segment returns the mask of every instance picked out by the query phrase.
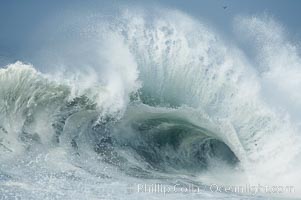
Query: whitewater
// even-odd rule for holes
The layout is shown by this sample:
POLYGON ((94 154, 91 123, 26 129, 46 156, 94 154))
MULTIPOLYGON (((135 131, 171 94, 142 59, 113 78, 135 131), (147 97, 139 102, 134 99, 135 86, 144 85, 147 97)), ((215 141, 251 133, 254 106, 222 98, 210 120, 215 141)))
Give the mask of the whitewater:
POLYGON ((196 199, 293 199, 301 196, 301 143, 300 138, 301 126, 301 60, 299 47, 291 41, 284 27, 270 16, 237 16, 233 22, 235 37, 230 39, 207 23, 176 10, 168 9, 156 9, 151 12, 141 9, 124 9, 115 16, 92 15, 60 31, 68 33, 70 37, 51 40, 46 48, 36 53, 38 57, 43 55, 43 66, 35 66, 22 60, 0 67, 0 199, 196 199), (57 49, 55 57, 48 52, 57 49), (245 190, 237 191, 238 186, 245 190), (70 30, 77 33, 70 35, 70 30))

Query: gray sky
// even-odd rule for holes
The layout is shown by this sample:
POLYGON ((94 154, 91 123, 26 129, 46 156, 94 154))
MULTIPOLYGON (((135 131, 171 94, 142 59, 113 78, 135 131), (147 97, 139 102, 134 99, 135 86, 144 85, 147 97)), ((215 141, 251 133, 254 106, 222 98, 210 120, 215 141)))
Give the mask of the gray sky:
POLYGON ((132 0, 121 1, 83 0, 53 0, 49 1, 43 0, 28 0, 24 1, 16 0, 0 0, 0 64, 26 58, 24 54, 24 49, 28 49, 33 39, 32 34, 42 26, 50 19, 58 13, 84 9, 93 12, 103 12, 109 14, 113 11, 115 7, 124 6, 140 6, 146 8, 155 6, 159 6, 176 9, 180 10, 188 14, 206 21, 211 25, 220 31, 231 35, 233 18, 238 15, 256 15, 266 13, 272 16, 280 23, 285 26, 293 40, 301 41, 301 1, 295 0, 204 0, 157 0, 152 2, 145 0, 136 1, 132 0), (223 6, 228 6, 224 10, 223 6))

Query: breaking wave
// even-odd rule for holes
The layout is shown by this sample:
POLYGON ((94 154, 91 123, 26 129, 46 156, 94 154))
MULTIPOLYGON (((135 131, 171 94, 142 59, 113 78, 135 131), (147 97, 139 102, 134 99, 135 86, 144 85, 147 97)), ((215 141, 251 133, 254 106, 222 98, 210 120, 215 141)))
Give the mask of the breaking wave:
POLYGON ((225 176, 232 176, 231 181, 235 184, 272 184, 293 185, 297 189, 300 178, 300 118, 299 111, 301 63, 297 48, 287 40, 283 31, 273 19, 266 17, 241 17, 236 19, 235 24, 238 34, 245 35, 243 39, 258 55, 251 61, 240 48, 230 44, 206 25, 178 11, 158 11, 156 17, 140 11, 135 14, 128 12, 121 13, 117 19, 103 19, 92 26, 81 27, 84 33, 79 43, 71 47, 68 42, 57 45, 65 51, 73 47, 74 53, 63 58, 65 71, 41 72, 31 65, 17 62, 0 69, 0 190, 2 197, 8 199, 16 195, 26 196, 30 198, 66 198, 97 197, 114 198, 115 194, 96 190, 99 185, 107 189, 145 180, 178 180, 200 184, 223 183, 229 181, 225 176), (90 58, 75 59, 79 55, 85 55, 90 58))

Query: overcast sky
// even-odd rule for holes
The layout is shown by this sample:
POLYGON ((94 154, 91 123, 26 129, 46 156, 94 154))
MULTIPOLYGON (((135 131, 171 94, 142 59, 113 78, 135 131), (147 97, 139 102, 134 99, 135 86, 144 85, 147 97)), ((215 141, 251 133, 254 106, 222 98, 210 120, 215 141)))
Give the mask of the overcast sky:
POLYGON ((161 0, 151 1, 147 0, 133 1, 135 0, 119 1, 83 0, 30 0, 23 1, 17 0, 0 0, 0 64, 26 58, 23 58, 24 54, 22 53, 32 41, 32 36, 34 32, 42 26, 50 19, 59 13, 84 9, 93 12, 103 12, 109 14, 114 12, 114 7, 127 6, 140 6, 146 8, 156 6, 171 8, 180 10, 193 16, 209 23, 217 29, 225 33, 231 33, 233 18, 239 15, 261 15, 266 13, 274 17, 280 23, 284 26, 294 40, 301 41, 301 1, 295 0, 204 0, 161 0), (226 9, 222 8, 226 5, 226 9))

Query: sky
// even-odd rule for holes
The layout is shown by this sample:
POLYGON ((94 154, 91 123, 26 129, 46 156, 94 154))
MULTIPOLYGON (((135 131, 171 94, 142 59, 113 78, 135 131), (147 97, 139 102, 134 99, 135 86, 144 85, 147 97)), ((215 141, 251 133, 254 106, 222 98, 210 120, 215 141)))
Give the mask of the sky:
POLYGON ((301 14, 300 10, 301 6, 301 1, 295 0, 203 0, 157 0, 153 1, 141 0, 140 1, 130 0, 119 1, 115 0, 111 1, 95 0, 53 0, 49 1, 43 0, 28 0, 24 1, 16 0, 0 0, 0 66, 16 60, 27 59, 25 51, 31 51, 28 47, 33 45, 32 44, 38 31, 42 34, 41 27, 47 26, 47 24, 53 18, 60 14, 71 12, 76 12, 83 10, 90 12, 99 13, 113 14, 116 7, 128 7, 139 6, 147 9, 149 7, 161 7, 180 10, 196 18, 206 22, 226 35, 231 33, 233 20, 236 16, 247 15, 260 15, 267 14, 275 18, 279 23, 283 25, 293 40, 301 41, 301 14), (226 9, 222 8, 226 5, 226 9))

